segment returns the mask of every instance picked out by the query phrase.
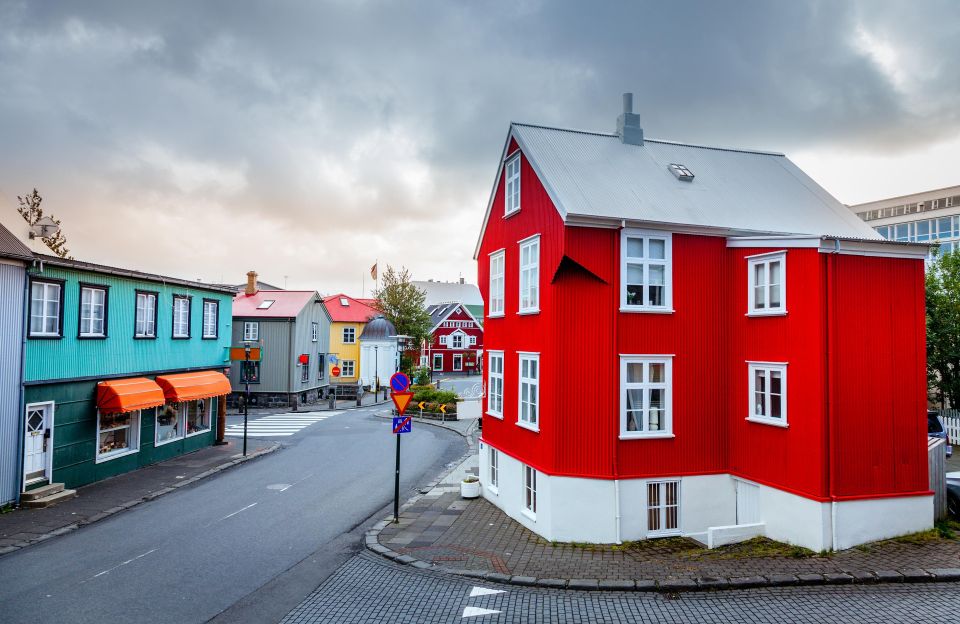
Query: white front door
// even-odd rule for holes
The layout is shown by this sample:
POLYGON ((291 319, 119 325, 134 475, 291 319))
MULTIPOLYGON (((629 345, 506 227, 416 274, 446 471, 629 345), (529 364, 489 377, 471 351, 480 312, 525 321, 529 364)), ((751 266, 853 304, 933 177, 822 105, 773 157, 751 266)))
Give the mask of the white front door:
POLYGON ((53 476, 49 474, 52 448, 53 403, 27 404, 25 415, 24 478, 25 484, 45 478, 49 480, 53 476))
POLYGON ((759 494, 759 486, 742 481, 736 480, 736 520, 738 525, 748 524, 752 524, 760 522, 759 494))

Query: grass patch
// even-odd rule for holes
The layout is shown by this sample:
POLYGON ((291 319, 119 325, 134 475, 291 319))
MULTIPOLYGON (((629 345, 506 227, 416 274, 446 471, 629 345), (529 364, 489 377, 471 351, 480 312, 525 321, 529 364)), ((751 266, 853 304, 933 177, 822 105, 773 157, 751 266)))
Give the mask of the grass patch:
POLYGON ((949 519, 944 519, 936 523, 935 528, 941 538, 945 539, 956 540, 960 539, 960 521, 949 519))
POLYGON ((14 511, 14 507, 12 503, 8 503, 8 504, 1 506, 0 507, 0 514, 3 514, 10 513, 14 511))
POLYGON ((775 541, 764 537, 757 537, 746 541, 709 550, 704 549, 701 555, 703 558, 726 559, 753 558, 777 557, 800 558, 806 558, 821 555, 813 551, 802 547, 775 541))

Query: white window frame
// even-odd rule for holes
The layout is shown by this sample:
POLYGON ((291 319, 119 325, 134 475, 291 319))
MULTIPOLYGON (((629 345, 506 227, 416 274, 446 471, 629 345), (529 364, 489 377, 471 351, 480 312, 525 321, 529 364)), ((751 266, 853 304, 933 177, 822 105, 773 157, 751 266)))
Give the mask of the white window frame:
POLYGON ((139 452, 140 440, 140 421, 143 410, 136 410, 131 412, 130 424, 124 427, 115 427, 104 430, 101 429, 101 413, 97 409, 96 438, 96 450, 95 463, 100 463, 139 452), (112 451, 105 453, 100 453, 100 439, 102 433, 123 428, 129 428, 128 436, 131 443, 128 448, 112 451))
POLYGON ((769 362, 747 361, 748 367, 748 414, 747 421, 788 428, 788 412, 787 408, 788 400, 788 387, 787 372, 788 362, 769 362), (770 416, 771 409, 770 374, 774 371, 781 373, 781 417, 770 416), (761 371, 765 372, 766 390, 763 395, 764 409, 767 415, 758 414, 755 403, 756 383, 756 373, 761 371))
POLYGON ((776 251, 747 257, 748 305, 747 316, 768 316, 783 315, 787 314, 786 299, 786 250, 776 251), (770 282, 770 264, 780 262, 780 284, 778 284, 780 305, 776 307, 770 307, 771 295, 773 288, 770 282), (764 283, 759 287, 763 288, 764 298, 764 308, 756 308, 756 267, 762 267, 764 283))
POLYGON ((81 285, 80 290, 80 311, 78 321, 78 335, 82 338, 106 338, 107 326, 107 307, 108 295, 107 288, 93 285, 81 285), (85 316, 84 305, 84 297, 87 292, 90 296, 89 307, 89 316, 85 316), (95 295, 98 291, 101 295, 102 299, 100 303, 95 303, 95 295), (94 325, 99 322, 99 331, 94 331, 94 325), (99 307, 99 317, 93 312, 99 307))
POLYGON ((517 425, 539 433, 540 401, 540 387, 539 380, 541 376, 540 358, 538 353, 518 352, 518 387, 517 398, 518 402, 517 425), (533 418, 524 416, 523 388, 525 384, 533 386, 534 392, 533 400, 529 402, 533 407, 533 418), (525 361, 535 362, 536 366, 536 377, 523 377, 523 365, 525 361))
POLYGON ((652 355, 620 355, 620 439, 674 438, 672 426, 672 367, 673 355, 650 354, 652 355), (643 390, 643 401, 641 427, 638 431, 627 431, 627 398, 628 390, 643 390), (661 417, 665 427, 661 430, 648 430, 649 422, 648 415, 650 399, 650 390, 659 389, 663 391, 663 413, 661 417), (642 364, 644 381, 649 378, 649 364, 662 364, 664 368, 664 382, 651 382, 647 381, 628 383, 627 378, 628 364, 642 364))
POLYGON ((624 228, 621 232, 620 312, 673 313, 672 286, 672 232, 624 228), (648 302, 649 276, 650 265, 664 265, 663 304, 657 306, 649 305, 645 303, 638 305, 629 305, 627 294, 628 265, 642 265, 643 277, 643 283, 641 293, 641 301, 648 302), (664 259, 647 258, 650 239, 662 240, 664 244, 664 259), (628 238, 636 238, 643 239, 644 257, 634 257, 628 256, 628 238))
POLYGON ((259 322, 255 321, 245 321, 244 323, 243 338, 244 342, 254 342, 259 340, 259 322))
POLYGON ((341 365, 341 377, 352 377, 356 376, 355 360, 342 360, 341 365), (349 365, 349 373, 348 370, 348 363, 349 365))
POLYGON ((469 346, 475 346, 477 343, 477 337, 472 335, 468 336, 468 342, 469 346))
POLYGON ((461 372, 463 369, 463 354, 458 353, 454 354, 453 353, 452 371, 457 372, 461 372))
POLYGON ((140 338, 156 338, 156 316, 157 294, 152 292, 137 292, 135 299, 135 337, 140 338))
POLYGON ((495 494, 499 494, 499 451, 491 446, 488 445, 488 472, 489 478, 488 485, 488 489, 495 494))
POLYGON ((521 490, 522 504, 521 512, 532 520, 536 520, 537 506, 537 471, 532 467, 522 463, 522 486, 521 490))
POLYGON ((504 297, 505 289, 505 249, 500 249, 490 254, 489 298, 488 313, 488 317, 502 317, 505 313, 505 301, 504 297))
POLYGON ((61 337, 62 333, 63 293, 63 283, 38 280, 31 280, 30 304, 29 337, 61 337), (33 332, 32 327, 34 318, 40 319, 41 328, 45 328, 49 319, 53 319, 55 327, 53 332, 42 330, 33 332), (38 286, 42 287, 41 307, 38 313, 34 291, 38 286), (46 313, 47 303, 56 301, 55 314, 50 316, 46 313), (50 293, 55 293, 57 298, 50 297, 50 293))
POLYGON ((307 358, 307 362, 304 364, 300 364, 301 368, 301 383, 308 383, 310 380, 310 358, 309 354, 304 354, 307 358))
POLYGON ((518 314, 534 314, 539 312, 540 258, 540 234, 536 234, 518 242, 519 246, 519 289, 518 314), (523 263, 524 250, 532 247, 529 262, 523 263))
POLYGON ((509 156, 504 165, 504 217, 510 216, 519 212, 521 208, 521 164, 520 152, 518 149, 513 155, 509 156))
POLYGON ((210 397, 212 398, 199 399, 195 402, 201 402, 206 405, 207 413, 207 427, 196 431, 192 433, 188 433, 188 417, 189 403, 194 401, 182 402, 180 412, 183 424, 182 434, 184 438, 205 434, 211 431, 213 424, 213 415, 216 411, 218 397, 210 397))
POLYGON ((318 342, 319 338, 319 322, 311 322, 311 342, 318 342))
POLYGON ((459 331, 455 331, 454 333, 450 334, 450 348, 457 349, 464 349, 464 336, 466 335, 459 331))
POLYGON ((172 337, 179 339, 186 339, 190 338, 190 323, 191 301, 190 297, 177 295, 173 297, 173 318, 172 337), (183 334, 178 327, 182 325, 187 329, 183 334), (186 317, 184 322, 183 316, 184 312, 186 317))
POLYGON ((343 344, 356 344, 356 328, 351 326, 347 327, 342 327, 342 333, 341 338, 343 344), (348 338, 348 333, 349 335, 349 341, 348 338))
POLYGON ((645 507, 647 514, 646 520, 647 526, 647 537, 673 536, 681 534, 682 520, 681 511, 681 482, 677 479, 667 479, 646 482, 646 489, 647 499, 645 507), (676 527, 670 528, 664 528, 667 522, 667 508, 676 508, 676 527), (666 505, 667 490, 670 485, 675 485, 675 505, 666 505), (660 528, 656 529, 650 529, 650 512, 656 510, 660 528), (651 486, 656 487, 658 492, 657 506, 651 506, 650 491, 651 486))
POLYGON ((496 418, 503 419, 503 397, 504 375, 504 364, 505 360, 503 351, 488 351, 488 360, 487 373, 488 377, 487 386, 487 414, 496 418), (499 361, 499 372, 494 365, 494 361, 499 361))
POLYGON ((157 447, 184 439, 186 428, 186 415, 182 407, 182 403, 173 402, 169 402, 161 406, 155 408, 154 421, 154 433, 155 439, 153 444, 157 447), (177 421, 177 433, 175 436, 161 440, 159 439, 160 428, 158 421, 161 414, 161 410, 165 410, 167 407, 171 407, 175 413, 177 421))
POLYGON ((434 353, 432 356, 432 370, 436 372, 437 371, 443 371, 443 353, 434 353), (439 359, 439 368, 437 365, 439 359))
POLYGON ((429 362, 429 358, 425 355, 421 355, 420 358, 420 362, 419 364, 420 368, 428 367, 429 362))
POLYGON ((212 300, 203 300, 202 338, 207 339, 214 339, 218 337, 219 302, 212 300))

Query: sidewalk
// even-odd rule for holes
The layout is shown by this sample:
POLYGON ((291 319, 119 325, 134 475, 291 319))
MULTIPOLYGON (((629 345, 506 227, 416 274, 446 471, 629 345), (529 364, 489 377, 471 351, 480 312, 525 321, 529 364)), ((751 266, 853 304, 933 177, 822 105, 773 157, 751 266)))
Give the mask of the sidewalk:
POLYGON ((240 440, 230 440, 227 445, 209 447, 79 488, 76 497, 51 507, 36 509, 20 509, 0 514, 0 555, 67 533, 80 527, 100 520, 141 503, 158 497, 235 465, 274 451, 280 446, 277 442, 249 439, 247 458, 241 456, 240 440))
POLYGON ((476 474, 477 458, 474 454, 426 494, 410 500, 402 509, 399 525, 384 519, 367 534, 366 547, 384 556, 420 568, 518 584, 577 589, 625 589, 672 591, 768 586, 887 582, 960 581, 960 526, 954 524, 954 536, 948 539, 933 532, 865 545, 845 551, 823 555, 762 539, 711 550, 687 538, 655 539, 613 546, 550 543, 534 534, 483 499, 465 500, 459 496, 459 480, 466 474, 476 474))

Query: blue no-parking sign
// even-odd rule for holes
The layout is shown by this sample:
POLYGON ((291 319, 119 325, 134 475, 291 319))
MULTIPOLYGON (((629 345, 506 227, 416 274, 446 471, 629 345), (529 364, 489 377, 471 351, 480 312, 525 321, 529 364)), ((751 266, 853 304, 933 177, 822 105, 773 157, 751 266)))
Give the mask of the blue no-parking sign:
POLYGON ((390 377, 390 385, 393 391, 400 393, 404 392, 410 387, 410 379, 404 372, 398 372, 390 377))
POLYGON ((411 417, 401 416, 399 417, 393 417, 393 434, 399 434, 407 433, 411 432, 411 417))

